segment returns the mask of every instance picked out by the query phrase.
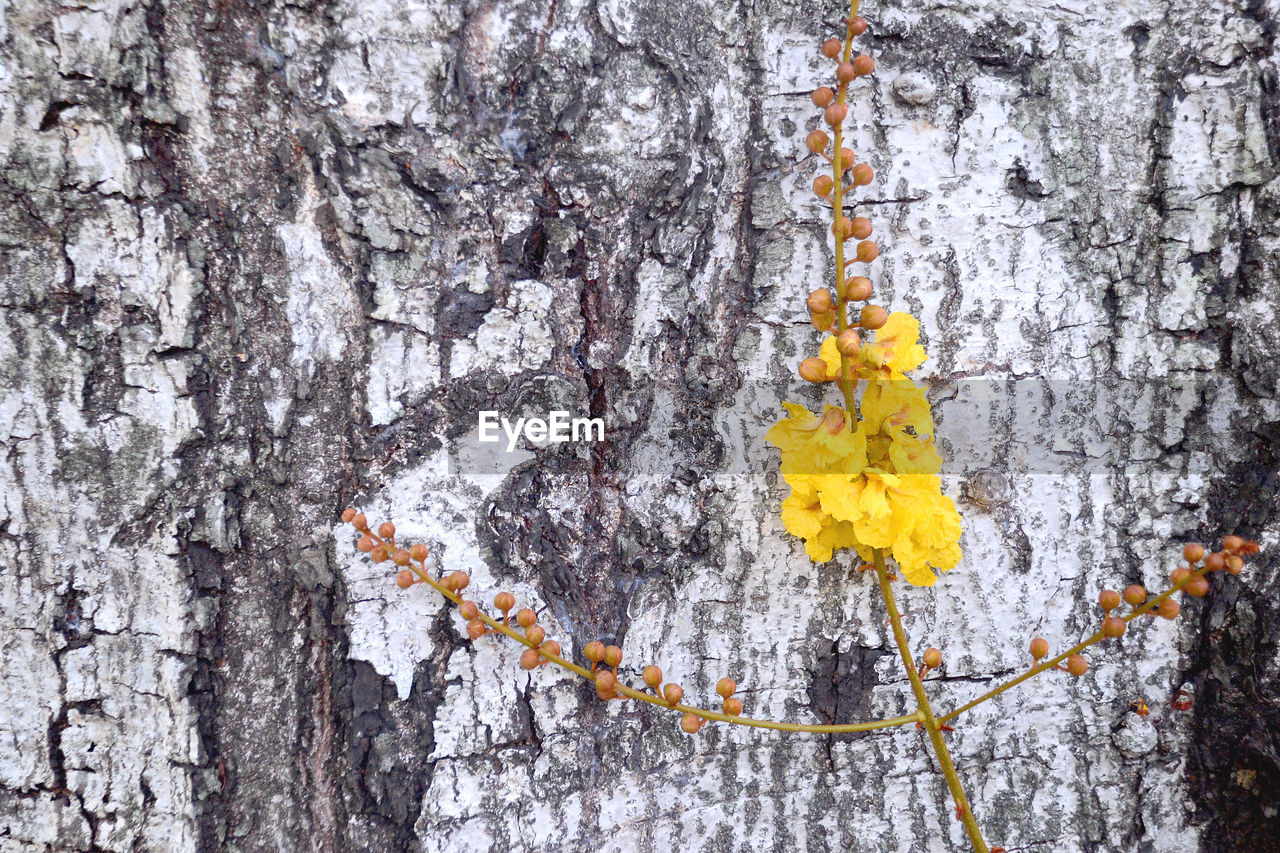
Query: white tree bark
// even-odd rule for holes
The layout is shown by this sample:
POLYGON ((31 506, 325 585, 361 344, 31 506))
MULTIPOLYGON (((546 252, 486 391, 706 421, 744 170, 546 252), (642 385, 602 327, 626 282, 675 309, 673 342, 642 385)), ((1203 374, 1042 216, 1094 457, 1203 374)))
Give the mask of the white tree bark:
MULTIPOLYGON (((835 739, 712 725, 691 739, 668 712, 597 700, 585 683, 547 667, 525 674, 512 643, 464 639, 457 617, 428 589, 401 590, 359 554, 335 513, 353 503, 470 575, 478 596, 509 589, 574 654, 592 638, 620 644, 631 676, 653 661, 705 706, 720 675, 735 677, 750 715, 812 723, 904 714, 910 699, 874 583, 845 558, 814 566, 776 518, 785 489, 763 435, 783 399, 817 401, 793 381, 795 364, 818 347, 802 298, 834 275, 824 213, 807 189, 818 167, 801 143, 818 118, 807 93, 832 72, 816 49, 847 13, 840 3, 531 0, 212 3, 11 0, 0 6, 0 442, 0 850, 260 849, 942 851, 968 849, 930 750, 914 728, 835 739), (608 441, 494 454, 473 445, 479 411, 539 416, 554 408, 605 419, 608 441)), ((1062 649, 1095 628, 1097 590, 1137 582, 1160 589, 1182 540, 1258 536, 1265 554, 1174 622, 1154 621, 1095 653, 1086 678, 1043 677, 962 717, 950 741, 987 840, 1015 851, 1280 850, 1280 607, 1277 603, 1280 288, 1277 3, 975 1, 959 5, 867 4, 877 75, 853 87, 852 146, 878 173, 855 203, 877 226, 876 298, 922 318, 947 483, 965 520, 964 561, 933 588, 901 590, 912 644, 945 651, 934 700, 947 710, 1024 668, 1033 634, 1062 649), (1168 705, 1184 683, 1197 697, 1187 712, 1168 705)))

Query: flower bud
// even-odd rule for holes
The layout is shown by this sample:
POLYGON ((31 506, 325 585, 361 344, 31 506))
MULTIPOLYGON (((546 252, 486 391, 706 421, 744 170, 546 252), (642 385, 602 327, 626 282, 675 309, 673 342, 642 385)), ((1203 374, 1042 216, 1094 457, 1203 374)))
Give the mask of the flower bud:
POLYGON ((1220 571, 1226 568, 1225 554, 1221 552, 1215 552, 1210 554, 1206 557, 1204 565, 1210 571, 1220 571))
POLYGON ((1173 571, 1170 575, 1171 584, 1176 588, 1182 588, 1190 579, 1192 575, 1192 570, 1187 567, 1180 567, 1173 571))
POLYGON ((689 734, 694 734, 698 732, 704 723, 704 719, 691 713, 685 713, 681 720, 681 727, 683 731, 689 734))
POLYGON ((515 605, 514 596, 508 592, 499 592, 494 599, 494 606, 500 611, 505 613, 510 611, 515 605))
POLYGON ((1032 640, 1030 644, 1030 652, 1034 660, 1039 660, 1045 657, 1049 651, 1049 645, 1047 641, 1042 638, 1037 637, 1032 640))
POLYGON ((598 664, 604 659, 605 653, 605 647, 603 643, 597 640, 588 642, 583 648, 583 654, 586 659, 594 664, 598 664))
POLYGON ((865 186, 870 184, 874 179, 874 170, 870 165, 865 163, 859 163, 853 167, 852 175, 854 186, 865 186))
POLYGON ((379 525, 377 533, 380 538, 385 539, 390 539, 394 537, 396 528, 394 524, 388 521, 379 525))
POLYGON ((1106 612, 1109 612, 1120 606, 1121 601, 1121 597, 1119 593, 1113 590, 1108 589, 1100 592, 1098 600, 1098 606, 1106 612))
POLYGON ((410 555, 408 550, 403 548, 397 548, 392 554, 392 560, 396 565, 403 566, 407 566, 410 561, 410 555))
POLYGON ((843 46, 842 41, 832 38, 825 41, 822 46, 821 51, 823 55, 829 58, 834 59, 840 56, 843 50, 843 46))
POLYGON ((869 240, 863 240, 857 244, 857 260, 865 263, 869 263, 877 258, 879 253, 877 244, 873 241, 869 240))
POLYGON ((836 169, 842 173, 854 166, 856 159, 855 155, 852 149, 843 146, 840 150, 838 162, 834 164, 836 169))
POLYGON ((835 98, 835 94, 831 88, 824 86, 820 86, 811 93, 811 99, 814 105, 819 108, 824 108, 830 104, 835 98))
POLYGON ((852 228, 851 235, 860 240, 864 240, 870 236, 873 229, 870 220, 865 217, 858 216, 851 220, 852 228))
POLYGON ((522 608, 517 614, 516 618, 518 624, 522 627, 527 629, 537 623, 537 615, 531 608, 522 608))
POLYGON ((530 671, 536 668, 541 662, 541 658, 536 649, 525 649, 520 656, 520 665, 522 669, 530 671))
POLYGON ((835 324, 837 319, 836 311, 821 312, 815 313, 811 315, 811 323, 815 329, 820 332, 825 332, 830 331, 835 324))
POLYGON ((848 33, 852 36, 858 36, 867 30, 867 21, 863 18, 859 16, 851 19, 848 24, 848 33))
POLYGON ((553 655, 557 657, 561 655, 561 648, 557 641, 551 640, 542 642, 539 646, 539 652, 545 655, 553 655))
POLYGON ((924 652, 923 661, 928 668, 933 669, 942 665, 942 654, 940 650, 934 647, 930 647, 924 652))
POLYGON ((863 276, 856 276, 846 280, 845 285, 845 299, 849 301, 862 301, 868 299, 872 294, 872 288, 871 281, 867 278, 863 276))
POLYGON ((606 665, 615 669, 620 665, 623 659, 623 653, 621 649, 615 645, 610 645, 605 648, 604 661, 606 665))
POLYGON ((861 339, 857 332, 851 328, 847 328, 845 331, 839 334, 836 340, 836 346, 838 351, 842 356, 849 357, 855 357, 859 352, 861 345, 861 339))
POLYGON ((401 589, 408 589, 414 584, 415 578, 414 573, 406 569, 397 573, 396 578, 396 584, 401 589))
POLYGON ((887 322, 888 318, 888 313, 882 306, 868 305, 862 308, 861 312, 859 325, 864 328, 870 330, 874 330, 882 328, 887 322))
POLYGON ((545 640, 545 630, 539 625, 534 624, 525 629, 525 635, 527 640, 536 646, 541 646, 545 640))
POLYGON ((377 545, 370 553, 370 560, 375 563, 380 563, 388 559, 388 551, 386 547, 382 545, 377 545))
POLYGON ((1233 554, 1226 557, 1226 569, 1230 574, 1235 575, 1240 574, 1244 566, 1244 561, 1242 557, 1233 554))
POLYGON ((1181 607, 1179 603, 1172 599, 1164 599, 1159 605, 1156 612, 1162 617, 1171 620, 1176 618, 1180 613, 1181 607))
POLYGON ((356 512, 354 508, 347 507, 341 514, 341 520, 345 523, 349 523, 354 519, 356 512))
POLYGON ((828 125, 834 127, 840 125, 847 115, 847 109, 846 105, 836 102, 829 105, 824 111, 824 119, 828 125))
POLYGON ((858 75, 852 62, 840 62, 837 67, 836 72, 836 76, 839 81, 846 84, 855 79, 858 75))
POLYGON ((1192 597, 1201 598, 1205 597, 1209 591, 1209 584, 1206 578, 1202 576, 1195 576, 1187 582, 1183 588, 1186 593, 1192 597))
POLYGON ((477 618, 469 621, 466 626, 466 630, 469 637, 473 640, 477 640, 486 634, 487 629, 485 623, 481 620, 477 618))
POLYGON ((368 531, 368 526, 367 517, 362 513, 358 513, 353 516, 350 523, 358 530, 363 531, 368 531))
POLYGON ((663 690, 663 696, 669 705, 674 706, 680 703, 684 695, 683 689, 677 684, 673 683, 668 683, 663 690))
POLYGON ((741 700, 737 698, 729 698, 724 701, 724 713, 730 716, 741 716, 743 709, 743 704, 741 700))
POLYGON ((1126 603, 1133 607, 1137 607, 1143 604, 1146 600, 1147 594, 1145 589, 1142 585, 1134 584, 1126 587, 1122 593, 1122 597, 1126 603))
POLYGON ((1104 636, 1110 638, 1116 638, 1121 636, 1125 633, 1126 623, 1124 619, 1116 616, 1110 616, 1103 620, 1101 630, 1104 636))
POLYGON ((1088 663, 1084 657, 1078 653, 1069 657, 1066 662, 1067 671, 1072 675, 1078 677, 1084 675, 1088 669, 1088 663))
POLYGON ((813 193, 820 198, 827 198, 831 192, 834 184, 833 179, 828 175, 823 174, 815 178, 813 184, 813 193))
POLYGON ((611 695, 615 692, 617 684, 616 676, 610 670, 602 670, 596 673, 594 680, 595 685, 598 692, 603 695, 611 695))
POLYGON ((1227 535, 1222 542, 1222 550, 1228 553, 1237 555, 1241 552, 1245 545, 1245 541, 1242 537, 1235 535, 1227 535))
POLYGON ((806 148, 813 153, 820 153, 825 150, 829 142, 829 138, 827 134, 820 130, 814 130, 807 135, 806 140, 806 148))
POLYGON ((368 554, 375 548, 375 542, 370 536, 364 535, 356 542, 356 547, 358 551, 368 554))
POLYGON ((874 60, 868 55, 863 54, 853 58, 852 63, 855 73, 859 76, 866 76, 873 73, 875 66, 874 60))
POLYGON ((464 590, 469 584, 469 576, 463 571, 457 570, 450 574, 451 583, 450 588, 457 592, 464 590))
POLYGON ((820 358, 812 357, 804 359, 799 366, 799 375, 808 382, 819 383, 828 381, 827 368, 826 362, 820 358))
POLYGON ((1202 545, 1194 543, 1189 543, 1184 546, 1182 553, 1187 562, 1193 565, 1203 559, 1206 553, 1206 549, 1202 545))
POLYGON ((825 288, 819 288, 810 293, 806 301, 807 306, 812 313, 831 311, 834 305, 830 292, 825 288))
POLYGON ((657 690, 662 681, 662 671, 657 665, 647 665, 642 672, 642 677, 646 685, 652 689, 657 690))
POLYGON ((474 601, 468 600, 463 600, 459 606, 459 614, 465 620, 469 621, 478 618, 480 612, 478 607, 474 601))
POLYGON ((724 700, 729 698, 737 691, 737 684, 733 679, 725 677, 718 680, 716 687, 716 691, 724 700))
POLYGON ((411 558, 419 562, 424 561, 429 555, 429 550, 426 545, 420 543, 412 546, 409 550, 411 558))

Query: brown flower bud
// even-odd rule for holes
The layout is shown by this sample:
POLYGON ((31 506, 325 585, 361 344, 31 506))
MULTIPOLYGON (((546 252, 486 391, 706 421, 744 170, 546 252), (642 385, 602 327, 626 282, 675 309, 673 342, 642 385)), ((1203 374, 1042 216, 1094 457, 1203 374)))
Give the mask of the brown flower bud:
POLYGON ((832 311, 834 304, 830 292, 825 288, 820 288, 811 292, 806 301, 807 306, 811 312, 819 312, 832 311))
POLYGON ((1030 652, 1034 660, 1039 660, 1047 655, 1049 651, 1049 645, 1047 641, 1042 638, 1037 637, 1032 640, 1030 644, 1030 652))
POLYGON ((1206 578, 1202 576, 1194 576, 1183 588, 1187 595, 1194 597, 1199 598, 1205 597, 1209 591, 1209 584, 1206 578))
POLYGON ((505 613, 510 611, 515 605, 515 600, 513 595, 508 592, 499 592, 494 599, 494 606, 500 611, 505 613))
POLYGON ((1098 606, 1106 612, 1108 612, 1120 606, 1121 601, 1121 597, 1119 593, 1113 590, 1108 589, 1100 592, 1098 599, 1098 606))
POLYGON ((861 276, 855 276, 846 280, 845 295, 846 300, 853 301, 862 301, 868 299, 872 294, 872 287, 871 282, 868 278, 861 276))
POLYGON ((522 628, 528 628, 537 623, 537 615, 531 608, 523 608, 517 612, 516 618, 517 622, 522 628))
POLYGON ((869 240, 863 240, 857 244, 857 260, 866 263, 873 261, 878 257, 879 251, 877 244, 873 241, 869 240))
POLYGON ((459 613, 462 618, 468 621, 478 618, 480 613, 478 606, 474 601, 468 600, 463 600, 459 606, 459 613))
POLYGON ((852 18, 848 24, 848 33, 852 36, 858 36, 867 30, 867 21, 863 18, 858 16, 852 18))
POLYGON ((866 305, 861 310, 859 326, 869 330, 875 330, 881 328, 887 323, 888 317, 888 312, 882 306, 866 305))
POLYGON ((458 570, 449 574, 449 588, 457 592, 464 590, 469 584, 469 577, 465 572, 458 570))
POLYGON ((824 119, 828 125, 834 127, 840 125, 847 115, 847 109, 846 105, 836 102, 829 105, 824 111, 824 119))
POLYGON ((837 349, 844 357, 855 357, 859 351, 861 346, 861 339, 857 332, 851 328, 847 328, 845 331, 839 334, 836 340, 837 349))
POLYGON ((403 548, 397 548, 392 554, 392 560, 396 565, 403 566, 407 566, 410 561, 410 554, 408 550, 403 548))
POLYGON ((824 174, 815 178, 813 182, 813 193, 820 198, 827 198, 831 192, 834 184, 833 179, 829 176, 824 174))
POLYGON ((1244 561, 1242 557, 1233 554, 1226 557, 1226 569, 1230 574, 1235 575, 1240 574, 1244 566, 1244 561))
POLYGON ((647 665, 642 672, 642 677, 645 683, 652 689, 656 690, 662 682, 662 671, 657 665, 647 665))
POLYGON ((610 645, 605 648, 604 661, 606 665, 615 669, 620 665, 623 659, 623 653, 621 649, 615 645, 610 645))
POLYGON ((366 535, 361 537, 356 544, 357 551, 368 554, 375 548, 375 541, 369 536, 366 535))
POLYGON ((370 560, 375 563, 380 563, 387 560, 389 556, 387 547, 378 544, 370 553, 370 560))
POLYGON ((545 640, 546 635, 545 630, 542 626, 534 624, 525 629, 525 635, 527 640, 536 646, 541 646, 545 640))
POLYGON ((1110 638, 1117 638, 1124 634, 1126 627, 1126 621, 1122 618, 1114 616, 1110 616, 1103 620, 1101 630, 1104 636, 1110 638))
POLYGON ((1088 663, 1084 657, 1078 653, 1069 657, 1066 662, 1067 671, 1072 675, 1078 677, 1084 675, 1088 669, 1088 663))
POLYGON ((487 628, 483 621, 477 618, 469 621, 466 626, 466 630, 469 637, 473 640, 477 640, 486 634, 487 628))
POLYGON ((1122 597, 1126 603, 1133 607, 1137 607, 1143 604, 1146 600, 1147 594, 1145 589, 1142 585, 1134 584, 1126 587, 1122 593, 1122 597))
POLYGON ((842 62, 837 65, 836 74, 837 80, 846 84, 855 79, 858 75, 854 65, 849 62, 842 62))
POLYGON ((347 507, 341 514, 341 520, 345 523, 349 523, 354 519, 356 512, 354 508, 347 507))
POLYGON ((1164 599, 1159 605, 1156 612, 1162 617, 1171 620, 1176 618, 1180 613, 1181 608, 1180 604, 1172 599, 1164 599))
POLYGON ((942 665, 942 654, 940 650, 935 647, 930 647, 924 652, 923 659, 924 663, 928 668, 933 669, 942 665))
POLYGON ((351 519, 351 523, 358 531, 368 531, 368 526, 367 517, 362 513, 358 513, 351 519))
POLYGON ((834 164, 837 170, 842 173, 854 166, 856 159, 855 155, 852 149, 843 146, 840 150, 838 162, 834 164))
POLYGON ((858 76, 866 76, 873 73, 875 66, 874 60, 868 55, 863 54, 854 58, 851 63, 855 71, 858 76))
POLYGON ((827 368, 826 362, 822 358, 811 357, 803 360, 799 366, 799 375, 808 382, 819 383, 828 381, 827 368))
POLYGON ((1205 559, 1204 565, 1210 571, 1220 571, 1226 568, 1225 554, 1221 552, 1215 552, 1208 555, 1205 559))
POLYGON ((823 55, 829 58, 834 59, 840 56, 843 50, 843 46, 842 41, 832 38, 825 41, 822 46, 821 51, 823 55))
POLYGON ((865 217, 859 217, 852 218, 852 236, 860 240, 865 239, 870 236, 873 230, 870 220, 865 217))
POLYGON ((605 647, 603 643, 597 640, 588 642, 583 648, 583 654, 591 663, 596 664, 600 663, 604 659, 605 653, 605 647))
POLYGON ((1242 537, 1235 535, 1227 535, 1222 542, 1222 550, 1230 554, 1240 554, 1246 543, 1242 537))
POLYGON ((811 315, 811 323, 815 329, 820 332, 825 332, 830 331, 836 322, 837 316, 834 310, 833 311, 821 312, 815 313, 811 315))
POLYGON ((419 543, 412 546, 409 550, 411 558, 419 562, 425 561, 429 554, 429 549, 423 544, 419 543))
POLYGON ((683 689, 677 684, 673 683, 668 683, 663 690, 663 696, 669 705, 674 706, 680 703, 684 695, 683 689))
POLYGON ((415 581, 414 573, 406 569, 397 573, 396 578, 396 584, 401 589, 407 589, 413 585, 415 581))
POLYGON ((806 146, 809 151, 813 153, 820 153, 825 150, 829 142, 829 138, 827 134, 820 130, 814 130, 807 135, 806 140, 806 146))
POLYGON ((743 709, 743 704, 741 700, 736 698, 729 698, 724 701, 724 713, 730 716, 741 716, 743 709))
POLYGON ((558 642, 551 640, 543 641, 539 646, 539 652, 545 655, 553 655, 559 657, 561 654, 561 648, 558 642))
POLYGON ((1182 588, 1190 579, 1192 575, 1192 570, 1187 567, 1180 567, 1173 571, 1170 575, 1171 584, 1176 588, 1182 588))
POLYGON ((536 649, 525 649, 520 656, 520 665, 522 669, 530 671, 536 668, 541 662, 541 658, 536 649))
POLYGON ((595 674, 594 682, 597 690, 601 695, 611 695, 615 692, 617 684, 617 678, 610 670, 601 670, 595 674))
POLYGON ((726 677, 718 680, 716 687, 716 692, 724 699, 730 698, 737 691, 737 684, 733 679, 726 677))
POLYGON ((396 529, 394 524, 388 521, 379 525, 377 533, 380 538, 385 539, 389 539, 393 537, 396 529))
POLYGON ((852 175, 854 186, 865 186, 870 184, 874 179, 874 170, 870 165, 865 163, 859 163, 853 167, 852 175))
POLYGON ((1202 545, 1194 543, 1189 543, 1184 546, 1182 553, 1187 562, 1193 565, 1203 559, 1206 553, 1206 549, 1202 545))
POLYGON ((683 731, 689 734, 694 734, 698 732, 704 723, 704 719, 691 713, 685 713, 682 717, 680 725, 683 731))
POLYGON ((835 98, 835 94, 831 88, 825 86, 821 86, 811 92, 811 99, 814 105, 819 108, 824 108, 830 104, 835 98))

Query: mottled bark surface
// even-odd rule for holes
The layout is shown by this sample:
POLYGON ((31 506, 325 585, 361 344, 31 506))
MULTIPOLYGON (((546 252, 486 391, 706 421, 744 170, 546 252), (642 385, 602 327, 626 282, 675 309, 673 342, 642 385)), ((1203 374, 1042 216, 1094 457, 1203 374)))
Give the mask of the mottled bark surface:
MULTIPOLYGON (((584 684, 547 669, 526 675, 511 644, 462 640, 455 618, 429 590, 400 591, 355 552, 335 514, 350 502, 430 543, 441 566, 467 569, 479 590, 512 589, 569 650, 595 637, 620 643, 635 668, 654 660, 706 705, 719 675, 734 675, 752 715, 820 722, 902 714, 909 696, 872 583, 845 559, 815 567, 780 526, 777 458, 761 439, 783 398, 816 400, 792 384, 794 364, 815 346, 802 295, 833 274, 822 211, 806 190, 817 166, 800 143, 817 118, 806 93, 830 71, 816 49, 844 14, 838 3, 526 0, 213 3, 7 0, 0 12, 0 814, 0 850, 965 850, 926 742, 914 728, 836 739, 712 727, 688 739, 672 715, 596 699, 584 684), (488 472, 462 457, 482 408, 532 416, 557 408, 605 419, 608 442, 537 449, 488 472)), ((937 704, 947 709, 1022 668, 1033 633, 1061 648, 1093 627, 1099 587, 1162 581, 1181 539, 1254 534, 1268 551, 1175 623, 1148 624, 1095 656, 1086 678, 1045 677, 964 717, 950 741, 989 841, 1017 850, 1280 850, 1280 582, 1277 571, 1280 301, 1280 111, 1274 2, 976 2, 952 6, 876 2, 865 8, 878 75, 854 88, 853 146, 879 176, 859 198, 883 248, 872 277, 883 303, 922 317, 940 437, 955 461, 945 484, 965 517, 965 561, 934 588, 902 590, 911 641, 945 650, 937 704), (1167 704, 1184 683, 1197 697, 1189 712, 1167 704)))

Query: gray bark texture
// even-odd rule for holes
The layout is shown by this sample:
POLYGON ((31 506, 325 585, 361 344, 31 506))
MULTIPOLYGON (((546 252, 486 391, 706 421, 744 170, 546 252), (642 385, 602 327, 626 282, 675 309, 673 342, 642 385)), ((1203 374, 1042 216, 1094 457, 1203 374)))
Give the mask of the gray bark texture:
MULTIPOLYGON (((628 679, 654 661, 704 707, 719 676, 738 680, 748 715, 805 722, 857 721, 913 710, 874 582, 846 556, 815 566, 777 520, 785 488, 763 435, 786 399, 817 403, 794 369, 817 345, 803 296, 834 276, 827 213, 807 189, 822 164, 802 147, 819 118, 807 94, 833 72, 817 48, 848 11, 830 0, 264 0, 2 0, 0 37, 0 850, 952 851, 969 849, 925 739, 914 727, 836 738, 713 725, 689 738, 671 712, 596 698, 588 684, 549 667, 523 672, 514 643, 466 639, 455 612, 428 588, 401 589, 356 551, 338 512, 353 504, 429 546, 438 567, 469 571, 479 600, 508 588, 574 656, 592 638, 622 645, 628 679), (558 409, 605 419, 608 440, 468 457, 480 410, 531 416, 558 409)), ((1139 582, 1160 590, 1182 541, 1253 535, 1265 550, 1241 577, 1215 577, 1211 595, 1093 652, 1086 677, 1050 673, 961 717, 949 741, 988 841, 1014 851, 1280 851, 1280 599, 1277 465, 1280 460, 1280 96, 1276 0, 887 2, 864 6, 877 73, 852 87, 851 145, 878 175, 854 200, 877 227, 876 299, 921 317, 948 491, 964 516, 964 561, 932 588, 899 588, 913 647, 940 646, 946 661, 929 690, 946 710, 1025 668, 1032 635, 1062 650, 1097 627, 1097 590, 1139 582)))

